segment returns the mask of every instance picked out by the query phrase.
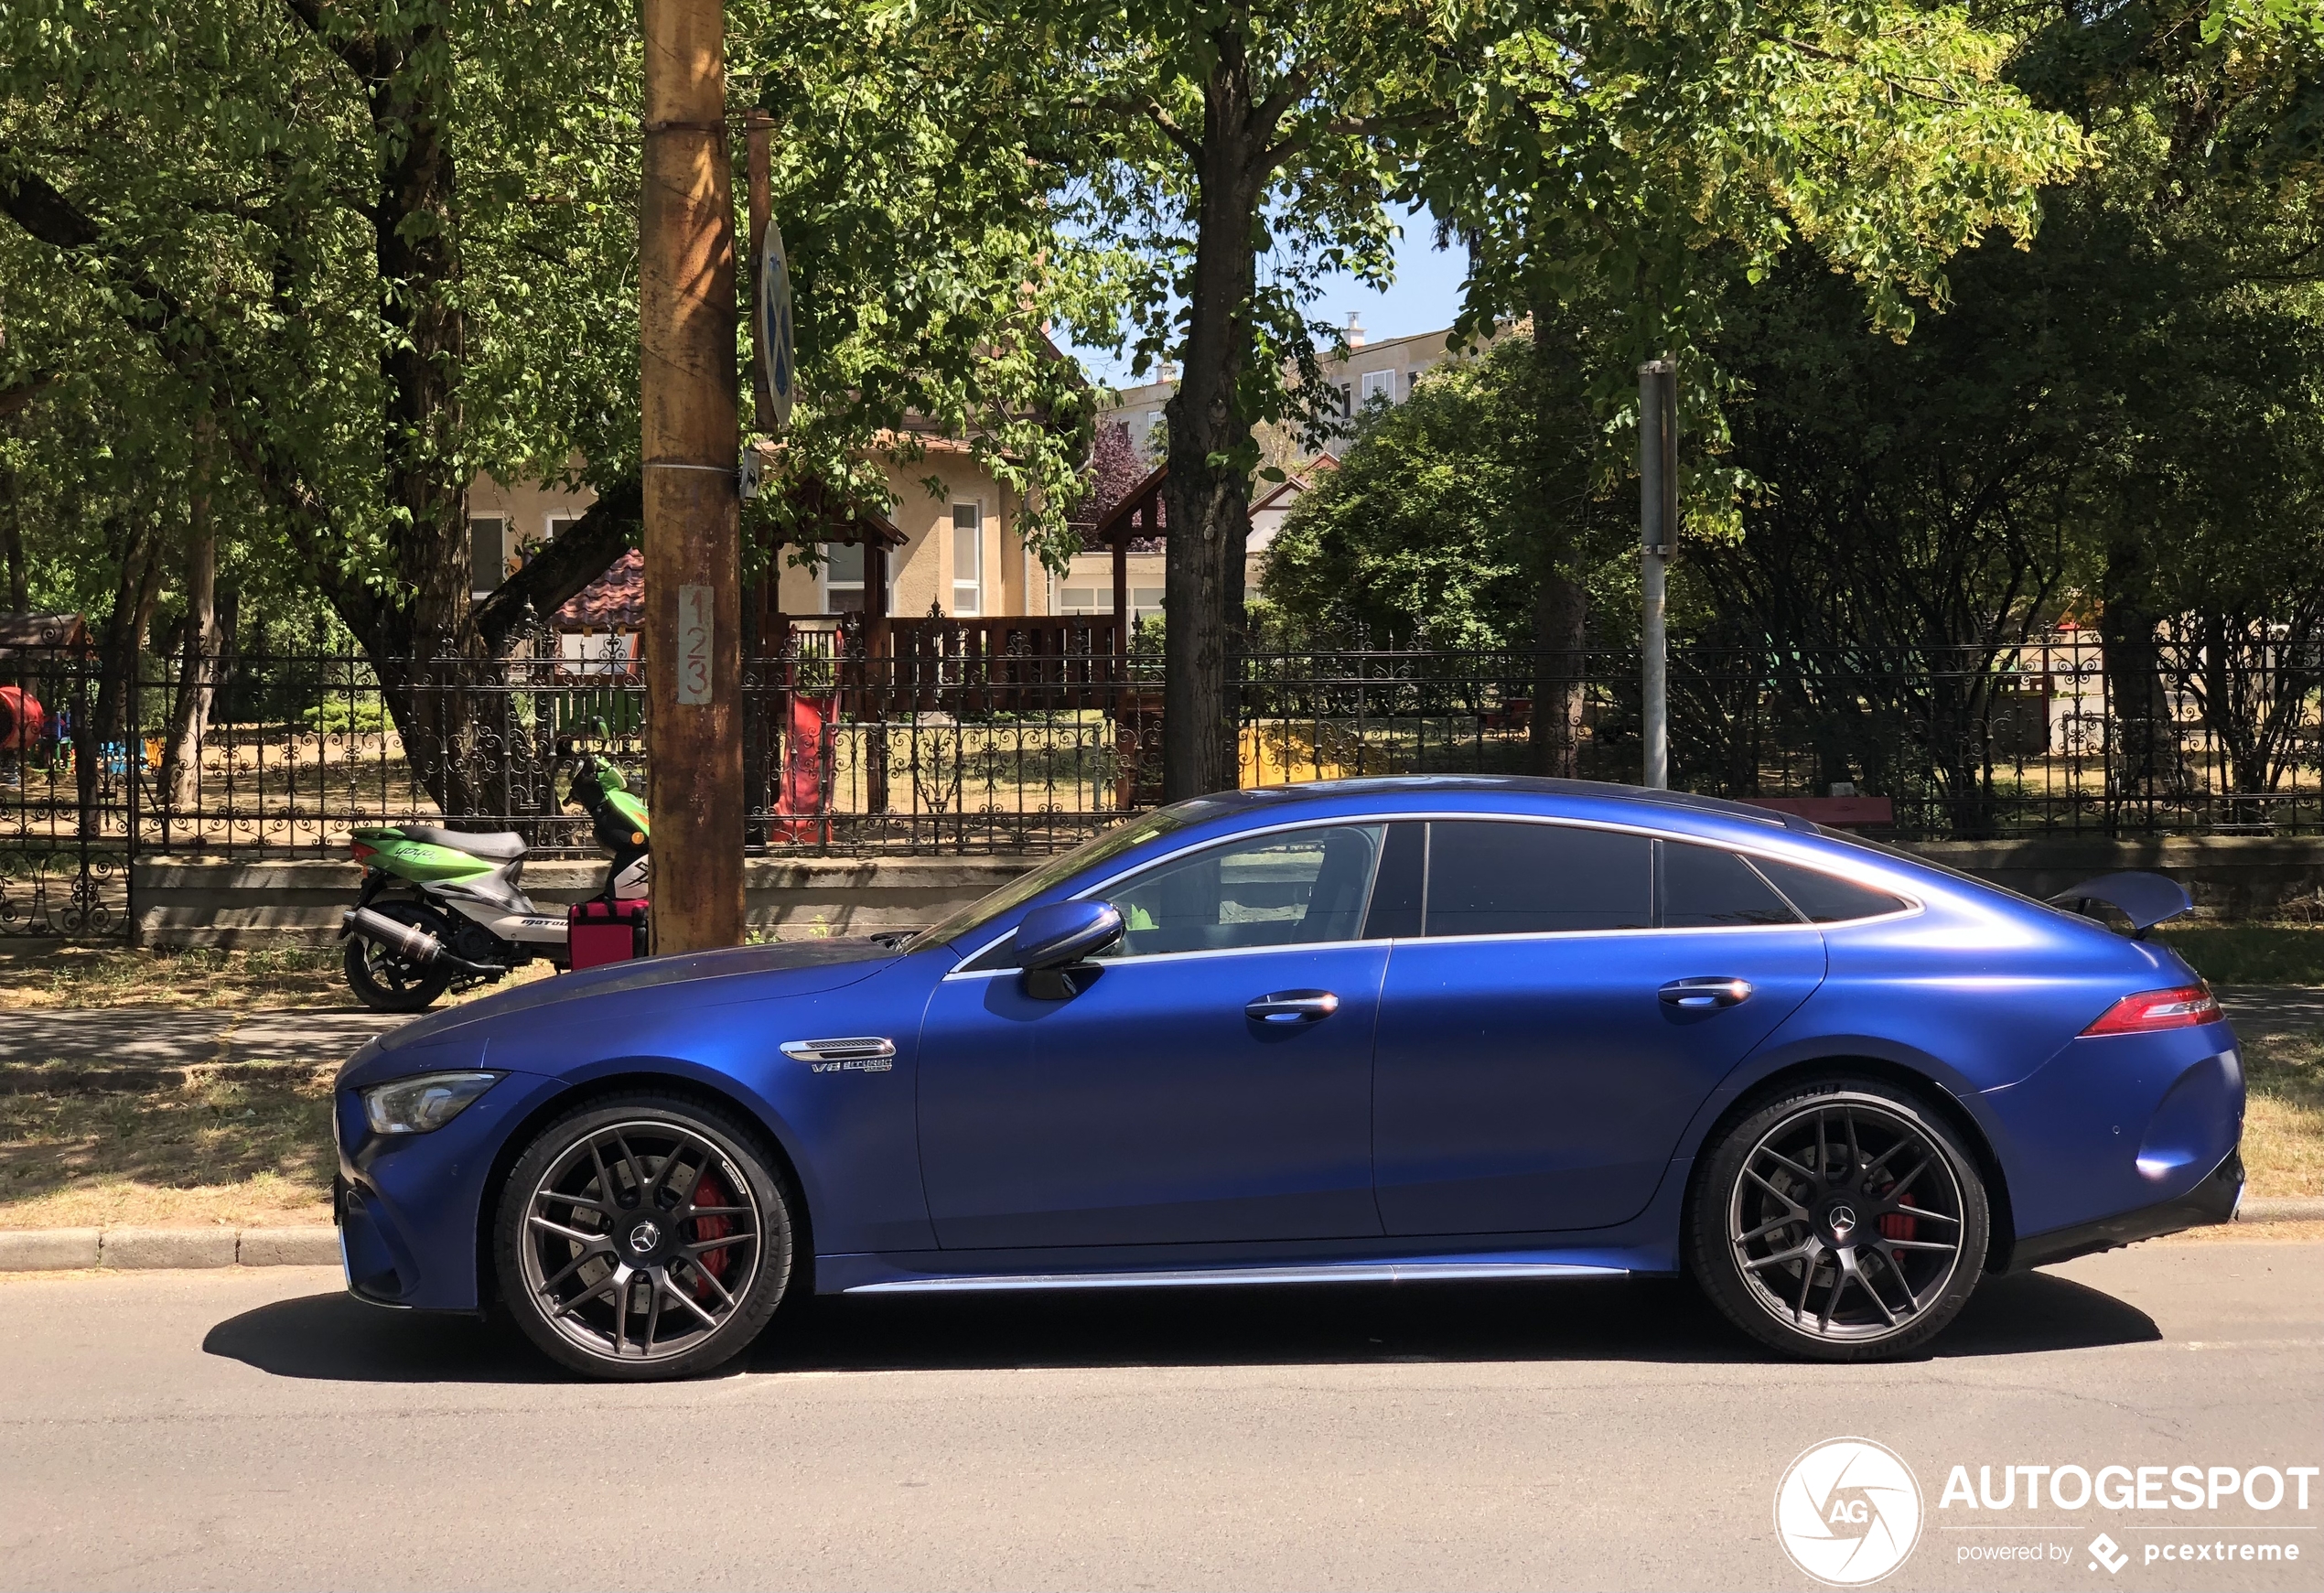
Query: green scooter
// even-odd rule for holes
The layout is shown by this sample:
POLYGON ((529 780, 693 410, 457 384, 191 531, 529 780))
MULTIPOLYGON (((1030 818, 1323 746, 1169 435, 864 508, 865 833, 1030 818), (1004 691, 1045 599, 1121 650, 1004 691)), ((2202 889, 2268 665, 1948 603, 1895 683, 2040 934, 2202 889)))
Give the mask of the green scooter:
MULTIPOLYGON (((568 916, 561 910, 543 913, 519 888, 526 842, 515 832, 470 833, 425 823, 355 830, 351 850, 365 870, 358 903, 342 917, 346 977, 356 997, 376 1011, 407 1013, 426 1009, 446 991, 499 980, 524 963, 545 957, 562 970, 570 965, 568 916)), ((567 802, 590 817, 596 839, 611 855, 601 899, 609 903, 644 902, 649 884, 650 825, 645 803, 629 791, 617 765, 594 752, 577 751, 569 740, 561 745, 559 765, 572 764, 567 802)), ((607 734, 600 720, 591 727, 599 740, 607 734)))

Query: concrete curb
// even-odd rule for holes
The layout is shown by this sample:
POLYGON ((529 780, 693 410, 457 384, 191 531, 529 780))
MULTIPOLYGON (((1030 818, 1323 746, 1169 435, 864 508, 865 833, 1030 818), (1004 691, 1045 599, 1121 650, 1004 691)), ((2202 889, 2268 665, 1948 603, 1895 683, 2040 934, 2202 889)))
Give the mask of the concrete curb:
POLYGON ((2324 1198, 2309 1197, 2306 1198, 2246 1198, 2242 1203, 2237 1214, 2238 1222, 2280 1222, 2324 1220, 2324 1198))
POLYGON ((0 1231, 0 1272, 49 1271, 102 1267, 124 1270, 202 1269, 243 1265, 334 1265, 339 1262, 337 1230, 329 1225, 236 1229, 131 1228, 0 1231))

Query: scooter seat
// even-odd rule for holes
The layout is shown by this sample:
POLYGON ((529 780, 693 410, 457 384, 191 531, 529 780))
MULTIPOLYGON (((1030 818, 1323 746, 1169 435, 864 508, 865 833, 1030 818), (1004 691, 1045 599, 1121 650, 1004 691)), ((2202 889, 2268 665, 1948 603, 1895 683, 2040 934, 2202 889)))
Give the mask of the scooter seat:
POLYGON ((455 849, 480 858, 497 862, 510 861, 523 856, 527 849, 525 839, 517 832, 468 833, 427 825, 403 824, 397 827, 406 838, 418 842, 455 849))

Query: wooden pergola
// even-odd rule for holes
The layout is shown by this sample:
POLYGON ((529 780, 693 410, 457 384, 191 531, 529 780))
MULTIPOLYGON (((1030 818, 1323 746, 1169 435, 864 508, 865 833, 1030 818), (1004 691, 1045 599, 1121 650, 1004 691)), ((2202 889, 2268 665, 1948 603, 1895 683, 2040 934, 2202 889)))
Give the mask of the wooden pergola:
POLYGON ((1126 561, 1130 541, 1157 539, 1167 535, 1160 494, 1168 473, 1166 464, 1156 467, 1100 520, 1091 533, 1093 540, 1111 548, 1113 610, 1118 651, 1127 653, 1131 634, 1126 561))
MULTIPOLYGON (((865 550, 864 623, 866 651, 877 656, 888 651, 888 557, 890 550, 903 546, 909 539, 884 515, 860 511, 844 519, 832 518, 786 533, 776 542, 775 550, 793 546, 862 545, 865 550)), ((771 570, 756 587, 754 608, 762 647, 766 639, 779 636, 790 619, 779 608, 780 568, 771 570)))

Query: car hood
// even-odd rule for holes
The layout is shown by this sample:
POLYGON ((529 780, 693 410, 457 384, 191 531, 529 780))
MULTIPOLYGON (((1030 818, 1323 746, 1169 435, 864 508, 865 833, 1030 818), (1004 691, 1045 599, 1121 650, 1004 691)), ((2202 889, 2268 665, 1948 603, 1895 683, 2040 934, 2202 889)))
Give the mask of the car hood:
POLYGON ((791 975, 758 994, 779 996, 813 994, 855 983, 898 959, 899 953, 881 938, 848 937, 769 943, 616 963, 533 982, 418 1019, 376 1039, 363 1054, 376 1055, 437 1041, 468 1027, 569 1001, 641 991, 686 983, 773 974, 791 975))

